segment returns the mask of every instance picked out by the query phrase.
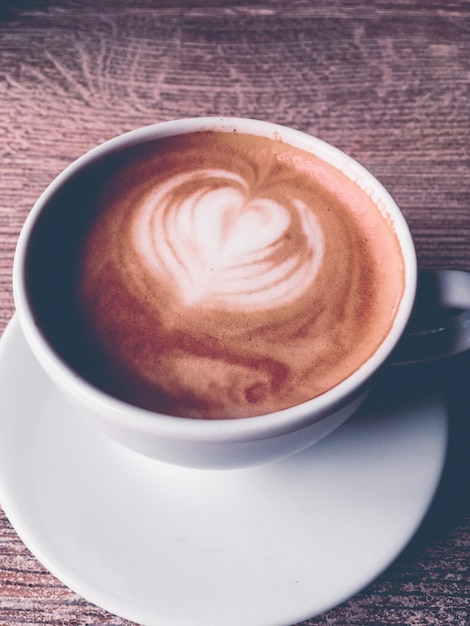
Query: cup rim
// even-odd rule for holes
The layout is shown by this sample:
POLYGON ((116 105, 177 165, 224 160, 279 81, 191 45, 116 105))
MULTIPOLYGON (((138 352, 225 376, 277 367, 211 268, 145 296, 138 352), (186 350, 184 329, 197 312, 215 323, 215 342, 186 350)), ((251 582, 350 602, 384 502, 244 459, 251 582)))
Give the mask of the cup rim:
POLYGON ((371 172, 346 153, 314 135, 275 123, 246 118, 212 116, 186 118, 150 124, 116 136, 91 149, 70 164, 50 183, 37 200, 26 219, 18 239, 13 266, 13 292, 16 310, 22 330, 35 356, 58 385, 93 414, 99 410, 102 419, 117 425, 154 436, 191 441, 218 442, 241 441, 266 438, 297 430, 326 416, 357 392, 387 360, 402 335, 411 314, 415 297, 417 277, 417 263, 414 245, 408 225, 402 212, 390 194, 371 172), (366 185, 366 193, 372 197, 381 210, 385 210, 398 238, 404 260, 404 290, 390 331, 374 353, 357 369, 345 379, 320 395, 297 405, 262 415, 241 418, 199 419, 167 415, 131 405, 108 394, 83 378, 57 354, 36 323, 24 285, 25 267, 29 240, 35 225, 43 209, 56 191, 83 168, 95 160, 119 150, 149 140, 204 130, 260 135, 280 140, 317 155, 338 169, 359 186, 366 185))

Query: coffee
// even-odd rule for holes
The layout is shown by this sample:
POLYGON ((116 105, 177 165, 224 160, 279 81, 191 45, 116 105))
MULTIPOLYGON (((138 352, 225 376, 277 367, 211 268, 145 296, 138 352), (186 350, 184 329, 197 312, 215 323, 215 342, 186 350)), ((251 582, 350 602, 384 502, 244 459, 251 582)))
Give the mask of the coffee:
POLYGON ((110 393, 133 404, 167 414, 193 418, 235 418, 259 415, 296 405, 330 389, 360 367, 382 342, 393 322, 404 287, 404 264, 394 229, 369 196, 341 172, 315 156, 277 140, 234 132, 202 131, 144 142, 111 155, 87 168, 57 195, 45 215, 48 244, 36 236, 37 245, 43 246, 41 267, 29 270, 36 275, 30 284, 52 285, 48 293, 31 291, 31 297, 49 304, 37 306, 39 323, 47 327, 57 350, 82 375, 110 393))

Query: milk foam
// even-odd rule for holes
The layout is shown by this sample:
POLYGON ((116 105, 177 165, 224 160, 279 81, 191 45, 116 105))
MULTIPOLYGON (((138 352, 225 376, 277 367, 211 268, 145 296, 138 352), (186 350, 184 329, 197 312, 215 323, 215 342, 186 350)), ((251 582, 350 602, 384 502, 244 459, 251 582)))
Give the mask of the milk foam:
POLYGON ((291 198, 274 199, 253 194, 248 181, 226 170, 200 170, 175 176, 152 191, 134 211, 132 241, 136 254, 150 273, 156 277, 158 285, 163 280, 178 292, 180 300, 188 306, 235 308, 248 311, 285 306, 303 294, 315 278, 323 259, 323 235, 313 208, 291 198), (303 235, 299 241, 298 233, 299 225, 303 235))
POLYGON ((292 406, 325 392, 356 370, 380 345, 393 323, 404 285, 403 260, 395 233, 372 199, 340 172, 314 155, 267 138, 225 132, 201 132, 158 140, 119 153, 99 180, 88 213, 96 215, 87 232, 80 255, 75 299, 81 318, 85 345, 92 345, 91 355, 79 370, 107 391, 138 406, 176 416, 207 419, 225 419, 254 416, 292 406))

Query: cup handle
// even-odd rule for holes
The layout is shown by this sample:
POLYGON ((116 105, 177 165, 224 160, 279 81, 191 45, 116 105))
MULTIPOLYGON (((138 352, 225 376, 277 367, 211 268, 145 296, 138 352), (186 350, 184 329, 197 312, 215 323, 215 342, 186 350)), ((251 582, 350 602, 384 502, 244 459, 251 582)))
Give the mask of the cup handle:
POLYGON ((416 298, 410 321, 404 334, 393 354, 391 360, 393 365, 418 363, 430 361, 458 354, 470 348, 470 272, 451 270, 420 270, 418 278, 418 284, 416 298))

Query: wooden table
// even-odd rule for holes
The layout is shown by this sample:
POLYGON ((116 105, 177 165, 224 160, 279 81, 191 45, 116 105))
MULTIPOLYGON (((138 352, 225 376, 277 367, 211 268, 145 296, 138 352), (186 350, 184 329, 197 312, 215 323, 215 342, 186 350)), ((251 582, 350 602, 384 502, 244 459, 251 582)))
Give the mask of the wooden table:
MULTIPOLYGON (((67 164, 94 145, 133 127, 184 116, 230 115, 268 119, 313 133, 343 149, 368 167, 388 187, 404 211, 414 234, 420 266, 470 270, 470 5, 468 0, 322 1, 222 2, 128 0, 1 0, 0 21, 0 333, 14 312, 10 276, 15 244, 22 223, 38 195, 67 164)), ((470 539, 469 458, 470 359, 467 354, 434 369, 431 375, 443 380, 450 402, 451 439, 447 467, 433 507, 414 539, 392 566, 367 588, 341 606, 310 620, 304 625, 459 625, 470 624, 468 561, 470 539)), ((87 603, 57 581, 31 555, 0 512, 0 624, 109 624, 115 626, 129 624, 87 603)))

